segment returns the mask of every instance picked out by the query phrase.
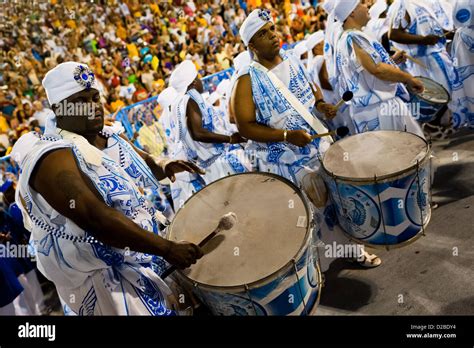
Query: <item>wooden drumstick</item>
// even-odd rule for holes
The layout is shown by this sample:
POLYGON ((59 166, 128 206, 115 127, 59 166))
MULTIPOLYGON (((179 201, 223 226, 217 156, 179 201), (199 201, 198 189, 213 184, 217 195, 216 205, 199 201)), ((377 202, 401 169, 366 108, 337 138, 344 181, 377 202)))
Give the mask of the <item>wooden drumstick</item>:
POLYGON ((317 138, 320 138, 326 136, 338 135, 339 137, 343 137, 347 135, 349 132, 349 128, 344 126, 342 126, 333 131, 327 133, 317 134, 316 134, 311 137, 313 140, 317 138))
MULTIPOLYGON (((221 217, 218 225, 214 231, 213 231, 201 241, 198 245, 201 249, 203 247, 220 232, 224 231, 229 230, 237 223, 237 217, 235 213, 229 212, 221 217)), ((176 266, 171 266, 162 273, 161 278, 164 279, 167 277, 177 269, 176 266)))
MULTIPOLYGON (((410 56, 405 53, 405 57, 409 60, 419 65, 425 69, 428 69, 426 65, 419 60, 415 58, 410 56)), ((393 49, 397 52, 401 52, 401 50, 400 50, 396 48, 393 49)))

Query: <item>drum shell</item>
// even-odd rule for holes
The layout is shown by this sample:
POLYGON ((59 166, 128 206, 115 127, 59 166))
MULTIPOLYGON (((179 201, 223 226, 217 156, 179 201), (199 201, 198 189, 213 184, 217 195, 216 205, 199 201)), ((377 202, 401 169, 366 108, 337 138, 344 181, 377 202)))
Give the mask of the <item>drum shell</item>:
POLYGON ((191 287, 195 295, 208 307, 212 314, 229 316, 234 315, 279 315, 283 316, 290 315, 302 315, 307 314, 318 305, 320 296, 320 276, 317 248, 313 242, 313 237, 309 236, 303 252, 295 262, 291 261, 279 271, 259 281, 246 285, 231 287, 223 287, 211 286, 193 281, 184 275, 181 271, 177 273, 177 278, 187 287, 191 287), (295 265, 298 271, 298 279, 295 273, 295 265))
MULTIPOLYGON (((448 92, 444 87, 437 83, 436 83, 440 89, 444 90, 445 94, 448 99, 443 103, 438 103, 430 101, 415 93, 409 88, 410 96, 411 110, 414 118, 419 122, 424 123, 431 122, 435 120, 442 114, 447 110, 448 103, 450 102, 450 96, 448 92)), ((428 79, 423 77, 417 76, 417 78, 423 80, 428 79)))
MULTIPOLYGON (((235 286, 217 286, 201 283, 190 278, 182 271, 175 272, 176 279, 186 288, 191 288, 193 292, 211 311, 215 315, 302 315, 307 314, 316 307, 319 302, 321 281, 317 243, 319 240, 317 236, 317 229, 312 218, 313 214, 312 208, 303 192, 288 180, 274 174, 266 173, 257 174, 277 179, 289 185, 298 195, 301 199, 305 209, 307 225, 305 235, 296 255, 278 270, 262 279, 246 284, 235 286)), ((228 178, 256 174, 254 173, 245 173, 229 176, 228 178)), ((167 237, 171 238, 173 222, 167 231, 167 237)), ((179 218, 180 212, 175 216, 179 218)))
POLYGON ((323 167, 323 178, 328 188, 330 198, 335 208, 338 222, 348 237, 357 242, 372 247, 396 248, 409 244, 419 238, 430 220, 431 216, 431 150, 429 146, 426 156, 417 164, 401 172, 369 180, 361 180, 335 176, 323 167), (421 185, 421 190, 417 189, 421 185))

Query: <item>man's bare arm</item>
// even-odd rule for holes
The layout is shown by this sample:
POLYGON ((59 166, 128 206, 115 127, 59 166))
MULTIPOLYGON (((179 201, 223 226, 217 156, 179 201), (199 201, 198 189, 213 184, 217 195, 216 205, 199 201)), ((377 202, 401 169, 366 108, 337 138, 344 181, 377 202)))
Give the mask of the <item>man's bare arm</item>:
MULTIPOLYGON (((231 102, 235 112, 236 123, 240 134, 245 138, 260 142, 280 142, 284 141, 285 130, 279 129, 275 129, 259 124, 256 120, 256 108, 253 100, 252 93, 251 83, 249 75, 244 75, 237 80, 237 82, 232 94, 231 102)), ((311 136, 304 130, 288 130, 286 139, 288 142, 301 147, 308 145, 312 140, 311 136)))
POLYGON ((382 80, 392 82, 396 82, 407 83, 412 77, 411 75, 403 71, 396 67, 383 63, 375 63, 371 57, 358 45, 354 42, 354 49, 357 57, 362 66, 371 74, 382 80))
POLYGON ((87 231, 100 241, 108 245, 119 248, 128 248, 132 250, 162 256, 183 267, 189 263, 195 261, 194 257, 199 256, 198 249, 186 243, 187 248, 176 243, 169 241, 141 228, 122 213, 106 205, 101 196, 90 180, 84 176, 78 167, 70 149, 60 149, 48 153, 39 161, 30 179, 30 185, 56 210, 62 215, 70 219, 83 229, 87 231))
POLYGON ((246 74, 239 78, 236 83, 232 93, 231 100, 232 109, 234 110, 234 115, 240 134, 246 138, 261 142, 279 142, 283 141, 283 130, 275 129, 257 123, 256 118, 256 110, 252 95, 252 91, 250 75, 246 74))
POLYGON ((198 105, 194 100, 190 99, 188 103, 186 112, 187 124, 189 130, 192 138, 196 141, 207 143, 231 143, 231 137, 226 135, 219 134, 211 132, 202 127, 202 118, 200 110, 198 105))

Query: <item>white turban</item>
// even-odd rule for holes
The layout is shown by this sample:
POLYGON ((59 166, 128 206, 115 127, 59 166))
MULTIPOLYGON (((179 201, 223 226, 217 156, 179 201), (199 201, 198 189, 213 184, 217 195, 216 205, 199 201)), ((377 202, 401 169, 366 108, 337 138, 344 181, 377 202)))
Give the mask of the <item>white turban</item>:
POLYGON ((322 7, 327 14, 330 14, 334 9, 335 4, 336 0, 325 0, 324 3, 321 4, 322 7))
POLYGON ((65 62, 58 65, 46 74, 42 82, 44 88, 50 105, 58 103, 72 95, 85 89, 93 88, 98 89, 94 74, 87 65, 75 62, 65 62))
POLYGON ((299 43, 295 45, 294 49, 295 55, 299 58, 305 53, 308 51, 307 44, 306 46, 307 42, 306 40, 302 40, 304 41, 300 41, 299 43))
POLYGON ((252 60, 249 51, 245 51, 243 52, 242 52, 234 58, 233 62, 235 71, 237 72, 249 65, 251 65, 250 64, 252 60))
POLYGON ((169 106, 173 104, 173 102, 177 99, 178 95, 178 93, 173 87, 169 87, 165 89, 158 95, 159 96, 157 100, 163 110, 168 109, 169 106))
POLYGON ((334 8, 334 14, 336 18, 339 22, 343 23, 356 8, 359 4, 361 0, 337 0, 337 1, 334 8))
POLYGON ((454 23, 456 27, 465 27, 474 25, 474 0, 457 0, 454 6, 453 16, 454 18, 454 23))
POLYGON ((324 41, 325 36, 324 31, 320 30, 310 35, 306 41, 306 45, 308 50, 312 50, 315 46, 323 41, 324 41))
POLYGON ((386 0, 377 0, 371 7, 369 10, 369 14, 372 20, 373 19, 378 19, 383 12, 387 10, 388 7, 387 2, 386 0))
POLYGON ((254 9, 248 16, 244 21, 240 28, 239 33, 243 42, 247 46, 252 38, 263 26, 269 22, 274 23, 270 13, 268 10, 258 9, 254 9))
POLYGON ((195 80, 198 74, 197 70, 193 62, 189 60, 185 60, 175 68, 170 77, 169 84, 172 87, 179 93, 185 93, 190 84, 195 80))
POLYGON ((307 68, 310 69, 313 63, 314 56, 312 51, 315 46, 325 40, 325 35, 324 31, 320 30, 309 36, 306 42, 306 46, 308 51, 308 59, 307 68))

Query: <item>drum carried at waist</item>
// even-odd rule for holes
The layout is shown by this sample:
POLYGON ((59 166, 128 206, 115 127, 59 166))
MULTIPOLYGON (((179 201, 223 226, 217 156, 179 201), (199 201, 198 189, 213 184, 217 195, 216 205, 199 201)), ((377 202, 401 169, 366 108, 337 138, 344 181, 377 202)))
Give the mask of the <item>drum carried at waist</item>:
POLYGON ((403 246, 414 241, 421 236, 431 217, 431 148, 425 140, 411 133, 394 131, 373 131, 352 136, 334 143, 325 154, 322 162, 323 174, 332 201, 336 208, 336 212, 340 225, 351 239, 370 246, 390 248, 403 246))
POLYGON ((183 284, 191 285, 196 296, 216 315, 301 315, 307 314, 318 305, 320 294, 320 277, 317 250, 314 240, 312 224, 312 211, 304 196, 297 187, 285 179, 272 174, 260 173, 246 173, 226 177, 210 184, 190 198, 178 212, 168 230, 168 240, 185 240, 196 244, 214 229, 221 216, 229 212, 234 212, 237 216, 237 222, 231 230, 221 232, 203 248, 205 254, 196 264, 185 270, 177 272, 177 280, 183 284))
POLYGON ((431 79, 424 77, 415 77, 423 83, 424 87, 424 91, 421 93, 415 93, 408 87, 411 97, 410 102, 412 106, 411 110, 414 117, 417 121, 425 123, 433 121, 443 114, 447 110, 450 100, 450 96, 447 90, 440 84, 431 79))

